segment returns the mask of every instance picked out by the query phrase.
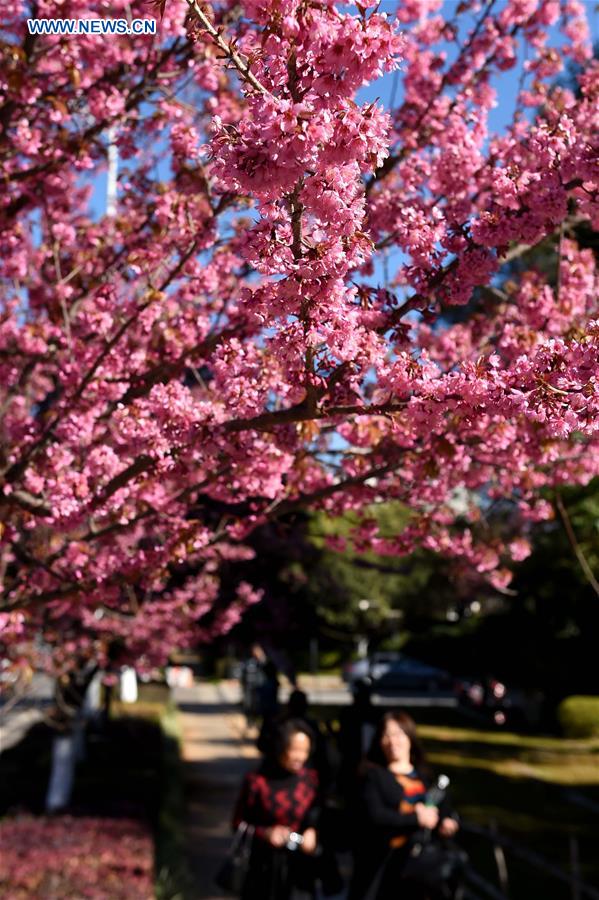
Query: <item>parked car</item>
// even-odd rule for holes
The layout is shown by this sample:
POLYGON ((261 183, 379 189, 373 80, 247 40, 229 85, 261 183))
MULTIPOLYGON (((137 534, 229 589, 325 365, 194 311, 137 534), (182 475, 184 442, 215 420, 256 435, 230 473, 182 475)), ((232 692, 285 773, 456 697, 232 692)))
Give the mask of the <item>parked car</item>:
POLYGON ((359 683, 366 684, 374 691, 382 693, 398 692, 403 693, 411 692, 422 693, 452 693, 454 689, 454 679, 448 672, 407 656, 401 653, 390 653, 380 652, 350 665, 343 674, 353 691, 359 683))
POLYGON ((377 678, 391 664, 399 660, 401 655, 397 652, 389 651, 377 651, 367 657, 354 661, 348 664, 343 668, 342 675, 344 681, 351 685, 366 678, 377 678))
POLYGON ((392 663, 373 680, 373 687, 380 692, 392 692, 390 691, 425 693, 453 693, 454 683, 453 677, 446 671, 406 656, 402 656, 399 660, 392 663))

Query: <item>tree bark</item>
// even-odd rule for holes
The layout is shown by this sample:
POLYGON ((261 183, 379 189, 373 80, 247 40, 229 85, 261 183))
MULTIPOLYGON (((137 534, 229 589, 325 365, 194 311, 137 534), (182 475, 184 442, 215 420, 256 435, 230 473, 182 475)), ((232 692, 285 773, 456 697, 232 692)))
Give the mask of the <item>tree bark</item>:
POLYGON ((70 804, 74 782, 76 762, 84 755, 84 724, 83 712, 86 693, 97 672, 97 665, 83 664, 81 668, 73 671, 64 679, 57 679, 55 686, 55 709, 52 719, 56 732, 53 739, 51 770, 45 801, 45 808, 48 813, 54 813, 67 808, 70 804))

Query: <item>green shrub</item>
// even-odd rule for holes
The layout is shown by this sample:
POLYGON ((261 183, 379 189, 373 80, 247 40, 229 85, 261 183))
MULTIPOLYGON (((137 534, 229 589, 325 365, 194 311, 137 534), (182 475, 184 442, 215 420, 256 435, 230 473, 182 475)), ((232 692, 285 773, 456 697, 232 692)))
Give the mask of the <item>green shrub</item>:
POLYGON ((157 766, 155 772, 158 782, 156 786, 158 806, 155 818, 155 900, 185 900, 194 896, 192 876, 186 856, 186 806, 181 753, 181 739, 180 722, 176 708, 170 700, 170 693, 167 685, 141 684, 139 692, 139 698, 136 703, 128 704, 114 701, 111 712, 125 722, 138 720, 138 725, 150 723, 159 728, 157 766))
POLYGON ((562 701, 558 709, 558 720, 565 736, 575 738, 599 737, 599 696, 571 696, 562 701))
POLYGON ((163 757, 161 803, 156 835, 156 876, 155 891, 157 900, 182 900, 193 896, 193 881, 185 851, 186 838, 185 834, 186 808, 181 755, 181 735, 179 718, 175 707, 170 703, 164 706, 160 721, 162 732, 162 753, 163 757))
POLYGON ((326 650, 319 653, 319 665, 320 669, 329 673, 335 672, 340 669, 341 659, 341 652, 338 650, 326 650))

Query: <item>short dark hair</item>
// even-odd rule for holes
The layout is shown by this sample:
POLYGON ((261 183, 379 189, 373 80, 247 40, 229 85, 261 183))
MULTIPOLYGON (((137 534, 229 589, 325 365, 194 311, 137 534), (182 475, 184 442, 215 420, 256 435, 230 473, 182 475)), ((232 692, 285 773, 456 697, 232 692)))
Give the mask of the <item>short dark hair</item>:
POLYGON ((290 694, 287 706, 293 718, 303 718, 308 708, 308 698, 305 692, 298 689, 296 689, 290 694))
POLYGON ((311 751, 313 750, 315 742, 315 736, 313 731, 310 727, 304 720, 297 718, 291 718, 278 723, 274 728, 267 752, 274 762, 279 760, 279 759, 287 749, 293 736, 299 733, 304 734, 309 738, 311 751))
POLYGON ((426 770, 427 766, 425 754, 417 734, 416 722, 407 712, 400 710, 386 712, 378 722, 367 756, 368 761, 379 765, 386 766, 387 762, 382 746, 382 738, 388 722, 394 722, 403 730, 410 740, 410 761, 416 770, 426 770))

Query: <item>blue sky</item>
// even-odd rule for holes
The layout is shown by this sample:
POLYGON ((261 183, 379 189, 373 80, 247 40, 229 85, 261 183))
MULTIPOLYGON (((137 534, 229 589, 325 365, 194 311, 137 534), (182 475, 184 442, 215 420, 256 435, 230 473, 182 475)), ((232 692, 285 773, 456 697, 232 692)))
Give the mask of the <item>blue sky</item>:
MULTIPOLYGON (((520 44, 519 65, 506 72, 499 73, 491 83, 498 88, 497 105, 491 113, 489 124, 492 131, 502 131, 511 120, 518 90, 521 67, 524 57, 522 44, 520 44)), ((374 84, 362 89, 358 98, 363 102, 371 102, 378 97, 384 105, 388 107, 393 88, 394 74, 387 74, 374 84)), ((596 0, 586 0, 587 14, 591 27, 593 44, 599 43, 599 17, 596 0)), ((440 12, 446 19, 453 18, 459 0, 445 0, 440 12)), ((379 10, 392 15, 397 7, 396 0, 382 0, 379 10)), ((557 26, 550 29, 550 43, 563 44, 563 38, 557 26)), ((402 76, 400 72, 398 81, 395 104, 401 102, 402 94, 402 76)), ((452 56, 455 55, 455 45, 443 44, 439 46, 452 56)), ((500 11, 506 4, 506 0, 499 0, 493 8, 493 12, 500 11)), ((474 18, 463 16, 464 22, 471 25, 474 18)))
MULTIPOLYGON (((489 125, 492 132, 502 132, 511 120, 518 91, 521 64, 524 58, 522 45, 520 46, 519 65, 513 69, 499 74, 492 83, 499 88, 497 98, 497 106, 491 111, 489 125)), ((400 70, 399 74, 393 73, 387 74, 376 82, 358 91, 358 102, 371 102, 378 98, 384 106, 389 107, 392 94, 395 93, 395 105, 401 102, 403 90, 402 83, 402 74, 400 70)), ((106 196, 106 173, 94 173, 94 190, 90 210, 93 217, 98 218, 104 213, 106 196)), ((594 43, 599 42, 599 15, 596 11, 596 0, 586 0, 594 43)), ((447 19, 453 18, 459 0, 445 0, 440 12, 447 19)), ((380 11, 393 15, 397 6, 397 0, 381 0, 380 11)), ((167 160, 159 169, 161 177, 168 178, 170 174, 170 168, 167 160)), ((552 43, 563 43, 563 39, 557 28, 553 28, 552 43)), ((447 44, 441 47, 451 56, 455 54, 455 45, 447 44)), ((506 0, 496 0, 494 11, 500 10, 506 4, 506 0)), ((470 27, 474 19, 463 16, 464 28, 470 27)), ((341 7, 348 10, 356 11, 355 7, 348 4, 341 7)))

